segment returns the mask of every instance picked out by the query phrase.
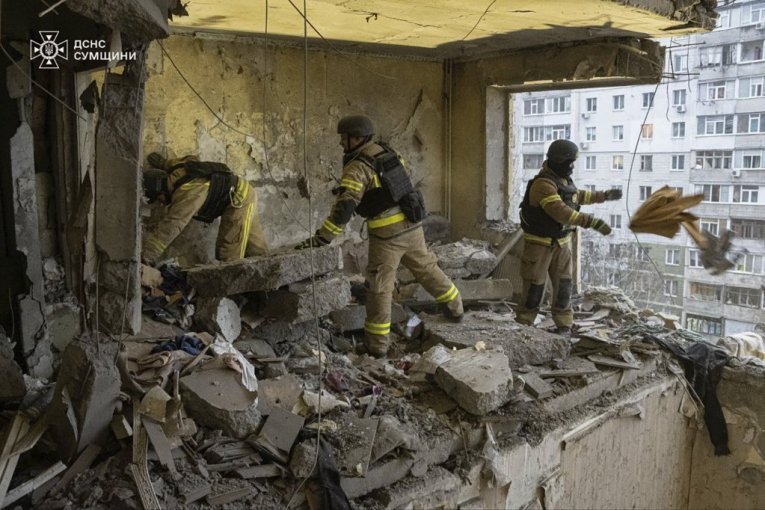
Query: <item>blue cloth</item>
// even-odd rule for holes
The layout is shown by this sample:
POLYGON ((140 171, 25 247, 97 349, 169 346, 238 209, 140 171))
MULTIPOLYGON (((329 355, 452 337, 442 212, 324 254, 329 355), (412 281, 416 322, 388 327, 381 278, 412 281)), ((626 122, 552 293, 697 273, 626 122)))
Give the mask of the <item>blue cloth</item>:
POLYGON ((181 350, 191 355, 198 355, 205 347, 204 343, 196 337, 189 335, 177 335, 175 339, 167 341, 155 347, 151 352, 154 353, 168 351, 181 350))

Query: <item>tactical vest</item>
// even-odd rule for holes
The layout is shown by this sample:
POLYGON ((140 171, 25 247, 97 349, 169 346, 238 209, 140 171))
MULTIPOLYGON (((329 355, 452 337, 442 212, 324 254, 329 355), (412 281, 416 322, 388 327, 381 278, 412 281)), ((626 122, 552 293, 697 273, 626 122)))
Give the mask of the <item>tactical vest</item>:
MULTIPOLYGON (((569 234, 574 229, 557 222, 548 215, 541 206, 533 207, 530 203, 530 191, 534 182, 540 178, 552 179, 536 175, 527 185, 526 191, 522 202, 520 208, 521 225, 524 232, 530 234, 541 237, 559 239, 569 234)), ((557 187, 557 191, 562 200, 565 204, 573 209, 578 211, 580 207, 577 200, 577 189, 571 178, 567 178, 566 184, 561 184, 557 179, 554 181, 557 187)))
POLYGON ((384 150, 373 156, 362 153, 354 156, 372 168, 378 176, 381 186, 368 191, 363 196, 355 211, 358 214, 366 218, 372 218, 393 207, 398 205, 409 221, 415 223, 422 221, 426 214, 424 203, 421 193, 414 188, 407 172, 398 154, 386 144, 382 142, 377 142, 384 150))
POLYGON ((202 162, 193 160, 180 163, 171 169, 183 168, 188 172, 175 183, 175 190, 194 179, 203 178, 209 180, 210 184, 205 202, 193 218, 206 223, 211 223, 222 214, 231 203, 231 193, 239 178, 225 164, 216 162, 202 162))

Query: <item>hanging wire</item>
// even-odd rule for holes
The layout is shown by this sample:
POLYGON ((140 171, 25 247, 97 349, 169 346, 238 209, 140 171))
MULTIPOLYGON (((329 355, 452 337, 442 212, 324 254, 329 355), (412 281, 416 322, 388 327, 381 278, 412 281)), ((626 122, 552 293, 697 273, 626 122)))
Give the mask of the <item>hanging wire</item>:
MULTIPOLYGON (((340 56, 350 62, 354 65, 368 72, 380 77, 387 79, 394 80, 399 79, 395 77, 377 72, 367 67, 352 59, 324 37, 308 18, 292 0, 288 0, 288 1, 296 11, 300 14, 304 21, 304 26, 306 24, 311 27, 316 34, 325 42, 330 46, 330 48, 340 56)), ((304 27, 304 37, 307 37, 307 31, 304 27)))

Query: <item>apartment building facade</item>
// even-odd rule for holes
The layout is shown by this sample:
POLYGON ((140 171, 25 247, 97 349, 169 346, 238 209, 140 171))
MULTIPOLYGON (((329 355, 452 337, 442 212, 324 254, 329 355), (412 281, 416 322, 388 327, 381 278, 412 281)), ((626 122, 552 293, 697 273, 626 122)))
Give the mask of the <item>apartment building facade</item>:
POLYGON ((511 144, 516 180, 514 202, 519 204, 527 181, 540 169, 549 142, 566 137, 580 144, 580 155, 573 178, 579 187, 594 189, 622 187, 624 200, 585 208, 611 224, 614 233, 607 238, 584 230, 581 243, 582 279, 585 285, 613 284, 621 287, 641 305, 679 315, 684 326, 700 333, 718 336, 754 330, 765 325, 765 1, 718 2, 718 28, 711 33, 663 40, 667 49, 665 79, 657 85, 516 94, 512 99, 514 134, 511 144), (634 235, 628 228, 630 216, 650 194, 665 185, 683 190, 684 194, 702 193, 705 199, 693 212, 700 217, 700 227, 718 236, 725 228, 736 232, 735 249, 739 257, 735 268, 721 276, 710 275, 701 265, 699 250, 683 230, 672 239, 646 234, 634 235))

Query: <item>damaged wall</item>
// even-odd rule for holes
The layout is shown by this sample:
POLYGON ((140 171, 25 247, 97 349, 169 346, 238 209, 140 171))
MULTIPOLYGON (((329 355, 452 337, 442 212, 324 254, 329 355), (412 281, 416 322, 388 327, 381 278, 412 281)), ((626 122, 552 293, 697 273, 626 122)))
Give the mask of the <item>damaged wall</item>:
MULTIPOLYGON (((221 161, 256 184, 259 208, 269 246, 278 247, 305 238, 308 214, 308 201, 300 196, 297 184, 302 173, 303 81, 303 49, 270 45, 264 62, 263 46, 256 40, 221 40, 174 36, 163 43, 168 53, 197 91, 226 122, 250 137, 222 125, 185 84, 157 43, 152 45, 148 63, 149 79, 146 86, 145 153, 156 151, 172 156, 196 152, 203 159, 221 161)), ((332 191, 340 177, 342 152, 335 129, 337 121, 344 115, 361 112, 372 117, 378 134, 403 154, 423 192, 430 212, 442 211, 444 154, 443 143, 443 76, 442 63, 311 51, 309 55, 308 135, 308 166, 314 200, 313 223, 315 230, 327 214, 333 199, 332 191)), ((216 230, 194 221, 170 250, 172 254, 206 253, 210 256, 216 230)), ((357 235, 360 223, 357 218, 345 232, 357 235)))
POLYGON ((750 508, 765 508, 765 402, 762 397, 765 392, 765 370, 744 367, 736 369, 725 368, 717 390, 727 425, 731 456, 715 456, 713 447, 708 438, 706 428, 700 432, 693 446, 692 474, 689 507, 711 509, 750 508))

